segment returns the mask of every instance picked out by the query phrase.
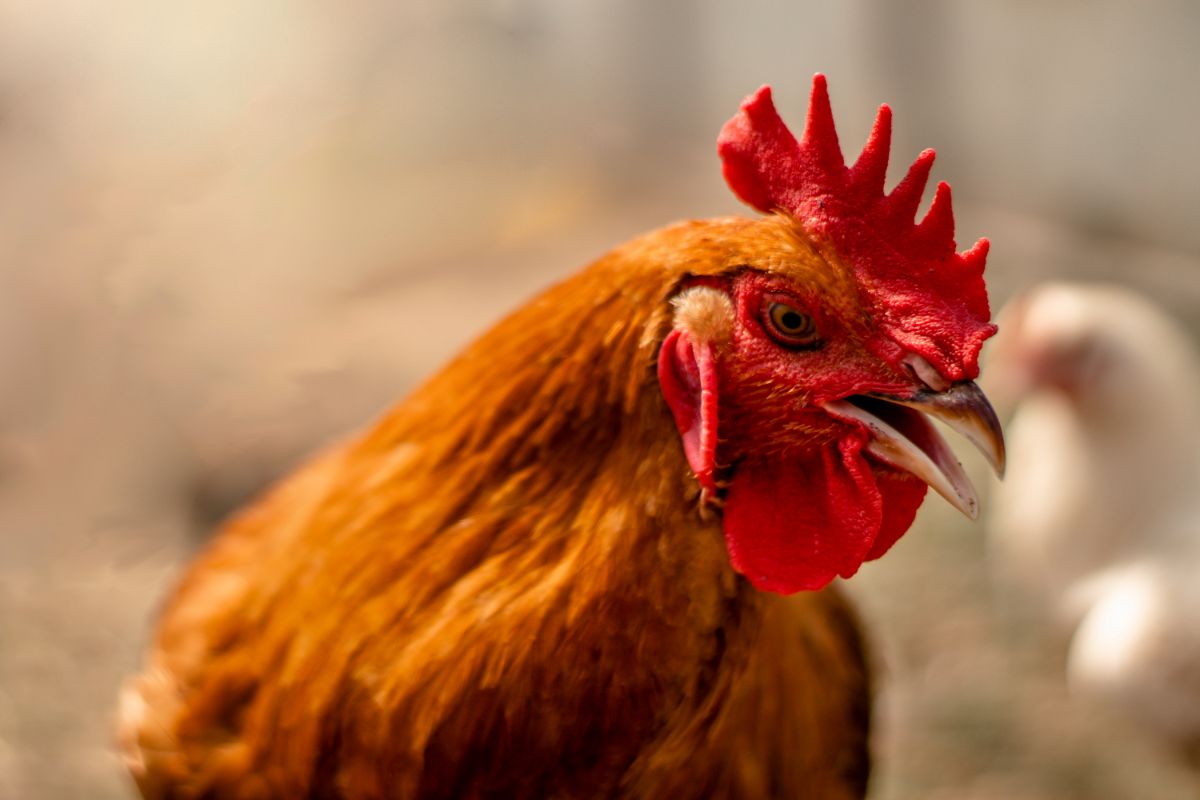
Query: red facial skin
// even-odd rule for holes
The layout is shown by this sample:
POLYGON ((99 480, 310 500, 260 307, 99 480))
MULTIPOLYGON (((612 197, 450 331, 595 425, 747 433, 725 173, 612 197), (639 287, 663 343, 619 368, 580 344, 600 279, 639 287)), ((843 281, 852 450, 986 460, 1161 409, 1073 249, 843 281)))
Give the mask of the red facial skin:
POLYGON ((836 577, 853 575, 864 561, 881 556, 908 528, 927 490, 921 480, 878 462, 862 452, 869 438, 864 427, 834 419, 819 404, 868 391, 908 396, 921 387, 898 362, 880 356, 900 353, 895 344, 872 332, 862 314, 848 314, 829 305, 836 295, 818 288, 806 289, 782 277, 746 270, 720 283, 733 299, 734 319, 728 343, 693 342, 687 332, 676 330, 660 352, 660 380, 683 437, 685 452, 704 489, 715 492, 717 475, 729 481, 724 506, 724 527, 732 564, 760 589, 782 593, 819 589, 836 577), (771 335, 766 309, 771 302, 782 302, 813 317, 820 341, 812 347, 795 348, 782 345, 771 335), (714 398, 705 412, 702 397, 714 398))

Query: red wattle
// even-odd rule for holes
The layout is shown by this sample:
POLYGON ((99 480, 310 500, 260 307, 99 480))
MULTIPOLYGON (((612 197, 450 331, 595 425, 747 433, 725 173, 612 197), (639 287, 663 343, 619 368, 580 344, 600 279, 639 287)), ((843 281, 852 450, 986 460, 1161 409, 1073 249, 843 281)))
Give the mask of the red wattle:
POLYGON ((838 575, 851 576, 869 553, 882 519, 882 501, 869 466, 860 454, 864 440, 850 435, 836 445, 823 448, 807 458, 744 462, 737 466, 727 494, 724 515, 724 531, 732 565, 760 589, 785 594, 822 588, 838 575))
POLYGON ((908 528, 925 492, 924 483, 910 476, 890 471, 879 476, 861 452, 866 438, 853 433, 807 457, 744 462, 736 466, 724 506, 724 531, 732 565, 758 589, 783 594, 823 588, 836 577, 851 577, 865 561, 882 555, 908 528))
POLYGON ((676 329, 665 340, 660 350, 657 369, 661 390, 676 422, 687 460, 701 487, 711 494, 716 492, 714 472, 717 435, 718 395, 718 378, 711 343, 703 341, 695 341, 684 331, 676 329))
POLYGON ((926 495, 928 487, 923 481, 907 473, 884 468, 876 472, 877 485, 883 500, 883 516, 879 531, 871 548, 866 557, 868 561, 878 559, 886 553, 911 526, 918 510, 926 495))

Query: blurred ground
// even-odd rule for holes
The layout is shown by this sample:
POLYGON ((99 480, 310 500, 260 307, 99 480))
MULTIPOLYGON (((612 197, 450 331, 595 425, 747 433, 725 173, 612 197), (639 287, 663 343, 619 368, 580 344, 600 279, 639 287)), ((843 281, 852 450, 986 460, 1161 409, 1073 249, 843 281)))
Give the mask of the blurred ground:
MULTIPOLYGON (((0 2, 0 798, 128 798, 132 793, 109 747, 113 701, 121 676, 134 668, 156 604, 176 568, 225 512, 321 443, 363 424, 516 302, 631 235, 677 218, 740 212, 720 180, 712 139, 745 93, 771 81, 783 114, 800 127, 810 73, 827 71, 846 151, 862 144, 875 105, 886 98, 897 112, 895 178, 923 145, 939 147, 938 176, 954 180, 962 243, 985 233, 994 241, 988 276, 997 304, 1018 288, 1050 275, 1115 279, 1145 290, 1200 331, 1200 162, 1189 155, 1200 112, 1195 90, 1200 9, 1181 2, 949 3, 740 4, 535 1, 290 3, 0 2)), ((1190 776, 1097 712, 1068 702, 1061 681, 1061 644, 1018 599, 990 581, 983 536, 931 501, 917 530, 854 581, 887 670, 880 705, 878 799, 1195 797, 1190 776)))

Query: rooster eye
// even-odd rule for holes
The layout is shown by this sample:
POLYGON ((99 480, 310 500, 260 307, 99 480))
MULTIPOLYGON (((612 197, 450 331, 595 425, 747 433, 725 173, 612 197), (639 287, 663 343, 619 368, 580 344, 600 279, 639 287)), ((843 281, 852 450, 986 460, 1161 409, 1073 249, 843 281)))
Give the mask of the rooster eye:
POLYGON ((815 324, 812 317, 786 304, 778 302, 769 302, 765 309, 765 318, 767 331, 775 341, 784 346, 795 348, 805 348, 820 344, 815 324))

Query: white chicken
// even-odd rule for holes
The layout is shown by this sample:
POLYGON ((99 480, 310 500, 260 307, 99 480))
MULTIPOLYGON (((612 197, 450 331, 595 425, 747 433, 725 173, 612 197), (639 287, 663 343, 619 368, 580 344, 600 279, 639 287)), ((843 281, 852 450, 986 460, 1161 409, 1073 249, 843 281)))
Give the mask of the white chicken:
POLYGON ((1014 300, 1003 314, 989 365, 990 393, 1007 396, 1016 409, 1007 427, 1009 478, 997 487, 990 527, 992 551, 1003 573, 1042 597, 1071 634, 1067 665, 1070 690, 1106 705, 1194 759, 1200 756, 1200 355, 1187 331, 1146 299, 1123 287, 1045 284, 1014 300))

